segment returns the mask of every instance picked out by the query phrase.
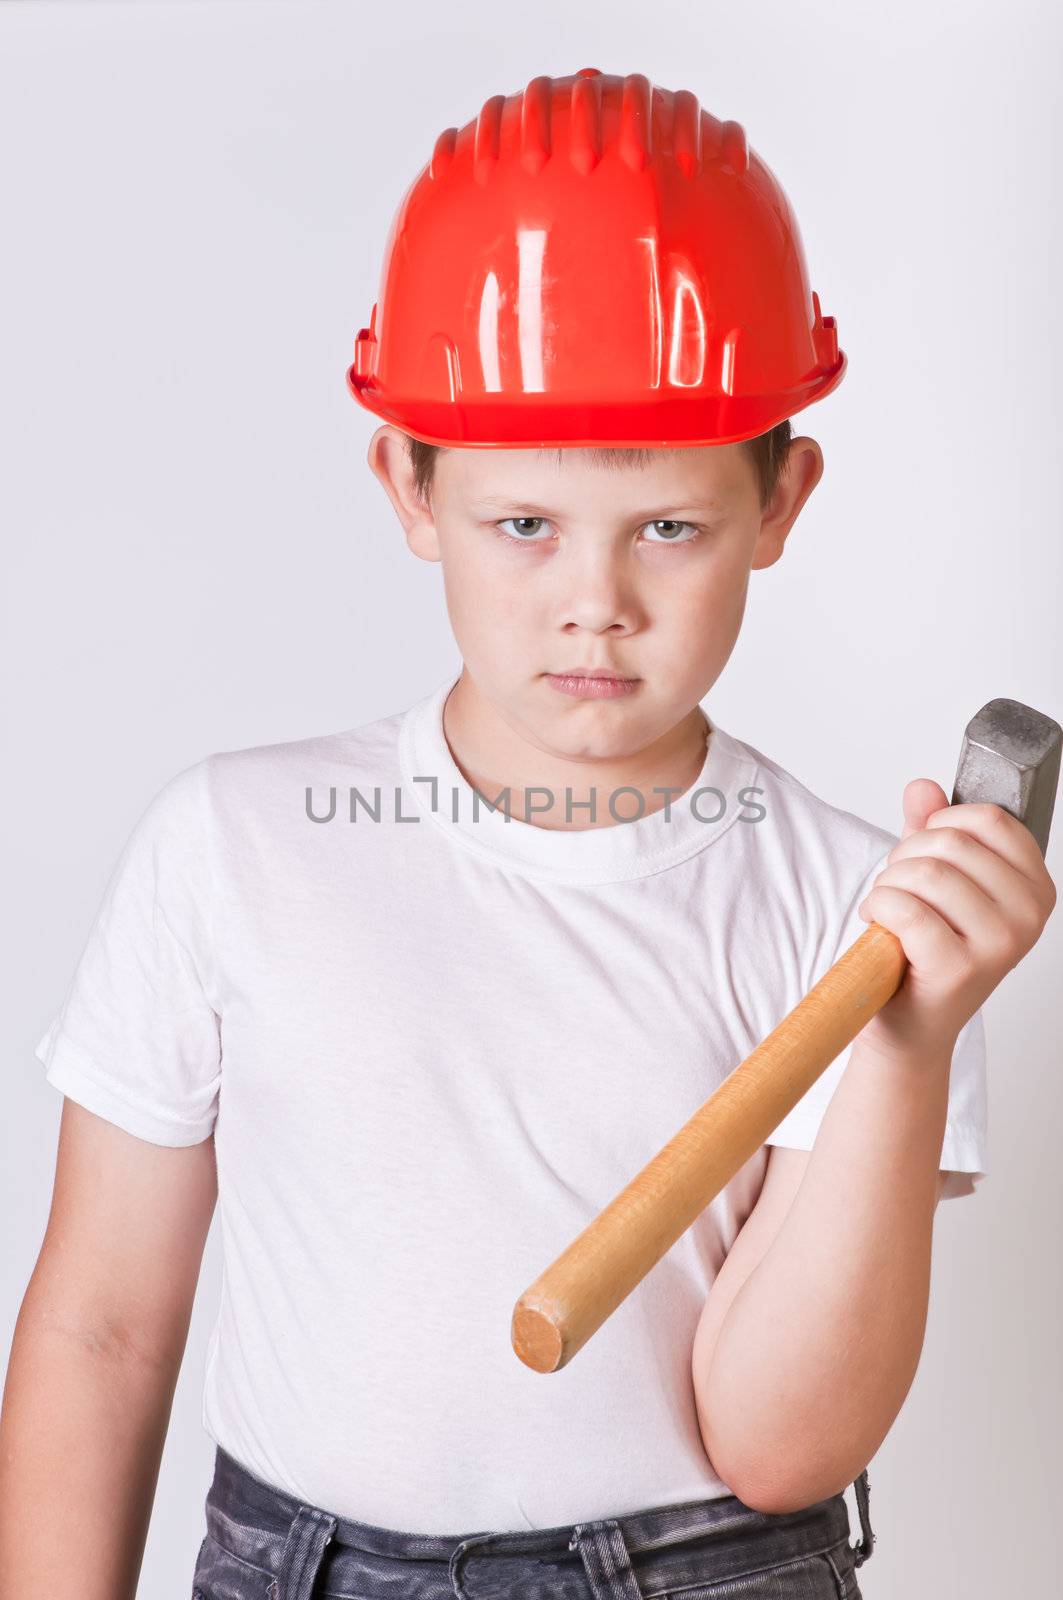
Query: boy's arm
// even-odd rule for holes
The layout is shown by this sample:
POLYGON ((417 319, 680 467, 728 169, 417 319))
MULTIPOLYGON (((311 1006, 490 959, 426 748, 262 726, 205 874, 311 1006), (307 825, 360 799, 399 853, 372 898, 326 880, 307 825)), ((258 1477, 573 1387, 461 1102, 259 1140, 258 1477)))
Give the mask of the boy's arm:
POLYGON ((66 1097, 61 1119, 53 1198, 45 1237, 16 1322, 0 1417, 0 1596, 30 1600, 75 1593, 83 1600, 134 1600, 172 1400, 182 1360, 201 1261, 217 1194, 213 1137, 191 1146, 168 1147, 135 1137, 66 1097))
POLYGON ((922 1347, 929 1294, 932 1220, 946 1178, 937 1168, 946 1119, 950 1060, 890 1063, 861 1049, 859 1040, 821 1122, 812 1153, 772 1145, 762 1192, 717 1276, 697 1328, 692 1355, 693 1382, 702 1436, 715 1471, 739 1498, 756 1509, 777 1512, 803 1507, 844 1489, 869 1462, 895 1420, 914 1376, 922 1347))
POLYGON ((908 964, 898 990, 861 1030, 824 1114, 803 1178, 777 1231, 722 1316, 707 1362, 700 1347, 693 1357, 693 1383, 702 1437, 714 1469, 740 1499, 765 1512, 797 1509, 839 1492, 868 1464, 900 1409, 919 1363, 929 1294, 933 1214, 937 1200, 953 1051, 961 1028, 1039 937, 1058 897, 1037 843, 1022 823, 995 804, 948 804, 943 789, 931 779, 917 779, 904 790, 905 829, 857 911, 891 930, 901 941, 908 964))

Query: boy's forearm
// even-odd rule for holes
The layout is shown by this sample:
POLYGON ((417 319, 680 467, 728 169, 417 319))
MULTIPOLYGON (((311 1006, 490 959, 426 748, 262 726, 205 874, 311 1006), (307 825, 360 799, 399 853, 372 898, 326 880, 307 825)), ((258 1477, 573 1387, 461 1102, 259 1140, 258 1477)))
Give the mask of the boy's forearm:
POLYGON ((81 1600, 134 1600, 179 1364, 130 1347, 120 1336, 105 1336, 47 1302, 31 1280, 16 1323, 0 1416, 0 1600, 52 1600, 53 1595, 78 1595, 81 1600))
POLYGON ((772 1245, 737 1293, 721 1324, 707 1371, 693 1374, 704 1441, 716 1469, 738 1496, 769 1512, 797 1509, 843 1490, 867 1464, 890 1429, 915 1376, 925 1332, 939 1161, 948 1108, 949 1058, 919 1059, 875 1055, 858 1039, 822 1121, 801 1185, 772 1245))

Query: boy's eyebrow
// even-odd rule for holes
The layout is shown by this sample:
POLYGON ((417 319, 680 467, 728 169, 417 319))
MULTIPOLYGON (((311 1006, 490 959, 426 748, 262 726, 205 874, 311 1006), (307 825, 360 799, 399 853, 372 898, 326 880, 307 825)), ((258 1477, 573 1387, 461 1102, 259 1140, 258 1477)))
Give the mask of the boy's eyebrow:
MULTIPOLYGON (((564 514, 551 508, 513 497, 493 496, 479 496, 474 504, 480 509, 509 512, 535 516, 554 517, 564 514)), ((663 507, 672 512, 691 512, 695 514, 721 510, 723 505, 718 501, 710 499, 704 501, 692 502, 685 504, 663 501, 655 505, 627 513, 633 518, 645 520, 660 517, 663 507)))

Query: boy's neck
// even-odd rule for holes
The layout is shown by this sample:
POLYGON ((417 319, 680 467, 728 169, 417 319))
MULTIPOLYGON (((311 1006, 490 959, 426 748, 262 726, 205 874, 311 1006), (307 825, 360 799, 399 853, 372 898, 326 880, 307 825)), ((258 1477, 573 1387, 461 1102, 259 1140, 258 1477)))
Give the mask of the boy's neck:
POLYGON ((492 803, 498 801, 515 818, 540 827, 565 831, 616 825, 621 821, 653 814, 692 788, 705 763, 710 725, 699 705, 647 747, 623 756, 579 759, 541 748, 509 726, 464 670, 443 704, 443 732, 453 758, 466 781, 492 803), (610 796, 618 789, 635 789, 644 797, 641 809, 634 793, 617 794, 611 811, 610 796), (595 798, 594 821, 588 805, 593 790, 595 798), (654 792, 661 788, 678 791, 670 795, 654 792), (572 807, 572 817, 566 817, 566 803, 572 807))

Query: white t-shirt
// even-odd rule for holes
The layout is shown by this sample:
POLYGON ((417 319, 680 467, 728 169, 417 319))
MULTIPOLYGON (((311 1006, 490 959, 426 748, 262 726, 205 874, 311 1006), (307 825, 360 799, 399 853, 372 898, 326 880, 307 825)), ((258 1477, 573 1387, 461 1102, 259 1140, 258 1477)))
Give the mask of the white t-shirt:
MULTIPOLYGON (((120 854, 61 1010, 36 1049, 53 1086, 136 1136, 173 1147, 215 1136, 224 1276, 206 1367, 202 1420, 208 1435, 259 1477, 334 1513, 405 1531, 445 1533, 552 1526, 731 1492, 713 1472, 699 1436, 690 1373, 693 1334, 715 1275, 760 1192, 768 1151, 762 1147, 573 1359, 552 1375, 531 1372, 510 1347, 510 1319, 517 1298, 669 1139, 867 926, 854 910, 898 837, 820 799, 776 764, 714 723, 697 785, 638 821, 567 832, 537 827, 476 800, 443 738, 442 709, 455 675, 405 711, 335 734, 209 755, 170 779, 149 804, 120 854)), ((969 1193, 986 1168, 986 1093, 982 1013, 964 1028, 954 1056, 941 1166, 953 1172, 949 1193, 969 1193)), ((771 1142, 808 1149, 849 1053, 845 1051, 778 1128, 771 1142)))

